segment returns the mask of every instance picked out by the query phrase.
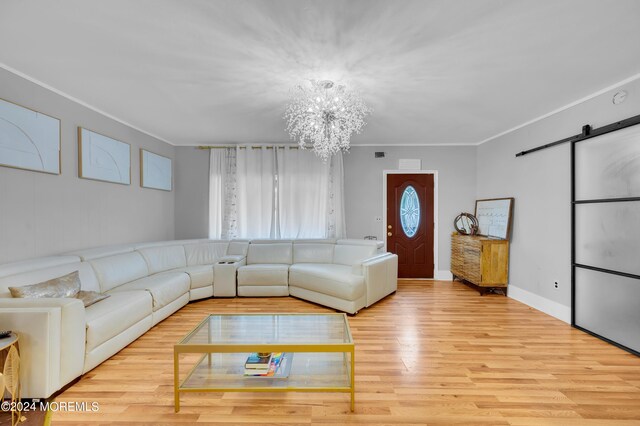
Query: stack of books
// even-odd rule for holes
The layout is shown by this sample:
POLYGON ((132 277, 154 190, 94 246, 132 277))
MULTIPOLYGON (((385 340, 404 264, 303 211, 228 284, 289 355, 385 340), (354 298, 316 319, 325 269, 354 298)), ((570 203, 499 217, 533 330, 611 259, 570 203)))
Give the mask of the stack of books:
POLYGON ((244 376, 271 377, 275 376, 285 358, 285 353, 272 353, 265 357, 258 356, 258 353, 251 353, 245 364, 244 376))

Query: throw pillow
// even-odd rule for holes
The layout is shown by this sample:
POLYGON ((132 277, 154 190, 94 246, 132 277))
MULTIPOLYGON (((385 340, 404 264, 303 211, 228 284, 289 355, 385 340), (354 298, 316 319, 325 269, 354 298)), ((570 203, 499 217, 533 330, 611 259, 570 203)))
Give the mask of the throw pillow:
POLYGON ((78 270, 72 273, 37 284, 19 287, 9 287, 12 297, 17 298, 74 298, 80 292, 81 286, 78 270))
POLYGON ((76 296, 76 298, 81 300, 84 304, 85 308, 99 301, 110 297, 110 295, 97 292, 93 291, 85 291, 81 290, 76 296))

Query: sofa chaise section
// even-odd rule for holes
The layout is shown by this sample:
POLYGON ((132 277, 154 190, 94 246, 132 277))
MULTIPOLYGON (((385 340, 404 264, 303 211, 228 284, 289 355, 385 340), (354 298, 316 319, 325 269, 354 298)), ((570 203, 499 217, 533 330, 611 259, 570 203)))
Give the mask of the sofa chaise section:
POLYGON ((293 296, 339 310, 354 314, 397 290, 397 279, 389 280, 390 274, 397 270, 397 256, 392 254, 378 254, 378 242, 351 244, 351 240, 338 240, 336 244, 293 243, 294 256, 289 275, 289 293, 293 296))

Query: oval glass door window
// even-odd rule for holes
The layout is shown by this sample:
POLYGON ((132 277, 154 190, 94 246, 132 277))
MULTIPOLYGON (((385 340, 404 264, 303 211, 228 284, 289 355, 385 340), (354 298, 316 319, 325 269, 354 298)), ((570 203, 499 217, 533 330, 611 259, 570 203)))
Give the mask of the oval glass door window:
POLYGON ((400 216, 402 229, 406 236, 410 238, 416 235, 420 221, 420 205, 417 193, 413 186, 409 185, 403 192, 400 203, 400 216))

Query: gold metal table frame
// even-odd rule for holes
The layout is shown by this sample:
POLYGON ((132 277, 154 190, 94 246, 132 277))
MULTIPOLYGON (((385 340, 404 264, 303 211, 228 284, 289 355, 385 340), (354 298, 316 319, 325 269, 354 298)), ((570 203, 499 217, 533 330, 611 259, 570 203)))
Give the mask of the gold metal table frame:
POLYGON ((207 317, 174 346, 174 383, 175 413, 180 411, 180 394, 191 392, 337 392, 350 393, 350 409, 355 410, 355 347, 346 314, 340 313, 316 314, 294 313, 252 313, 248 314, 212 314, 207 317), (286 378, 256 377, 244 376, 244 363, 248 355, 253 352, 294 353, 290 376, 286 378), (181 359, 190 354, 201 354, 184 378, 180 381, 180 369, 181 359))

